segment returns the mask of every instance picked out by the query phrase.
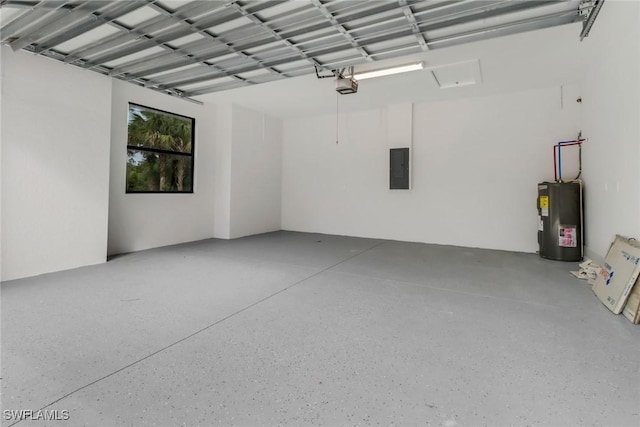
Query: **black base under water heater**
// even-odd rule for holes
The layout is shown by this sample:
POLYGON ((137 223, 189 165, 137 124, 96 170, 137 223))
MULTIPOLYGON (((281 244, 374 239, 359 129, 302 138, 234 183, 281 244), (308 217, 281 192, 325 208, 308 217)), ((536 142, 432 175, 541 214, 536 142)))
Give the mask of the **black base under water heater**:
POLYGON ((539 254, 543 258, 562 261, 580 261, 583 257, 583 211, 582 188, 581 182, 577 181, 570 182, 543 182, 538 184, 538 196, 537 200, 538 212, 538 232, 539 254))

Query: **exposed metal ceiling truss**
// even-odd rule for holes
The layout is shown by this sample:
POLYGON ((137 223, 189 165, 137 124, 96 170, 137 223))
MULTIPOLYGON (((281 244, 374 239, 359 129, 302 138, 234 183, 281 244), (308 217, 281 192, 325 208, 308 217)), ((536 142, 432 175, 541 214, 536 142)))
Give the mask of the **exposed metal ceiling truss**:
POLYGON ((330 72, 361 64, 428 51, 432 49, 554 26, 587 21, 590 15, 594 19, 604 0, 238 0, 133 0, 121 1, 77 0, 0 0, 0 40, 14 50, 22 49, 169 94, 187 98, 213 92, 323 71, 330 72))

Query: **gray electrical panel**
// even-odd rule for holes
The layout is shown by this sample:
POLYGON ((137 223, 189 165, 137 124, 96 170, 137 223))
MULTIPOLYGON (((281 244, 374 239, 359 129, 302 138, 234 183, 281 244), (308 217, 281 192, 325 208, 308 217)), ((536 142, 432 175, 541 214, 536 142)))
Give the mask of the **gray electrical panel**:
POLYGON ((578 180, 570 182, 543 182, 538 184, 538 196, 537 200, 538 216, 538 232, 539 254, 543 258, 562 261, 580 261, 583 257, 583 214, 582 185, 578 180))
POLYGON ((390 150, 390 189, 409 189, 409 185, 410 181, 409 177, 410 169, 410 157, 409 148, 394 148, 390 150))

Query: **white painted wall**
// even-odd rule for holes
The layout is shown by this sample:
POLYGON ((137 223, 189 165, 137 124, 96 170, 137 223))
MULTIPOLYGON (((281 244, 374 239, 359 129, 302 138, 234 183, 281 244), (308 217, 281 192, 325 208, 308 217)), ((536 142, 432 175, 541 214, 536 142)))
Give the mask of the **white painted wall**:
POLYGON ((123 82, 114 79, 112 97, 111 149, 111 172, 109 204, 109 229, 108 254, 116 254, 214 237, 214 167, 216 124, 216 108, 212 105, 202 106, 123 82), (129 101, 135 103, 195 118, 196 122, 194 194, 125 194, 126 170, 127 111, 129 101))
POLYGON ((1 118, 2 164, 2 213, 1 217, 2 251, 2 280, 8 280, 102 262, 106 260, 111 98, 111 80, 101 75, 22 52, 13 52, 7 47, 2 47, 2 114, 1 118))
POLYGON ((581 49, 584 56, 583 106, 584 112, 582 128, 589 141, 584 144, 586 221, 586 234, 587 254, 593 257, 604 257, 615 234, 621 234, 640 238, 640 1, 606 1, 589 36, 582 41, 581 49))
POLYGON ((2 100, 4 96, 4 86, 5 64, 4 58, 3 56, 5 51, 3 48, 0 52, 0 281, 2 281, 3 261, 2 249, 3 245, 2 216, 3 209, 2 208, 2 203, 3 199, 2 194, 2 183, 3 179, 2 170, 2 153, 3 149, 2 148, 3 133, 2 131, 3 127, 1 121, 3 108, 3 104, 2 100))
POLYGON ((282 122, 263 113, 238 106, 233 104, 231 126, 232 130, 231 165, 230 212, 230 237, 234 238, 261 233, 280 230, 281 222, 282 145, 282 122))
POLYGON ((231 238, 231 166, 232 140, 232 121, 233 107, 231 103, 219 102, 217 106, 215 157, 213 160, 214 168, 214 190, 215 194, 214 207, 214 237, 218 238, 227 239, 231 238))
POLYGON ((537 182, 553 179, 552 146, 556 141, 575 137, 579 129, 580 105, 566 101, 561 109, 560 86, 508 94, 416 104, 413 109, 412 190, 388 190, 388 130, 392 128, 387 108, 348 113, 340 115, 339 144, 335 144, 335 115, 284 120, 283 155, 282 229, 317 232, 531 252, 537 251, 537 213, 536 208, 537 182))

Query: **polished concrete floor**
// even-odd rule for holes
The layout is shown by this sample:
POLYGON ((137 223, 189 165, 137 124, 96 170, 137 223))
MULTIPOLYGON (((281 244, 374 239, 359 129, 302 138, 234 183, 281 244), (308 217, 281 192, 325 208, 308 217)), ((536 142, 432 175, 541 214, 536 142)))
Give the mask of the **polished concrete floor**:
POLYGON ((556 425, 640 426, 640 327, 610 313, 595 297, 587 284, 568 274, 576 264, 548 261, 531 254, 288 232, 277 232, 230 241, 210 240, 118 256, 106 264, 2 283, 2 425, 13 425, 11 410, 32 410, 31 418, 54 417, 69 419, 56 422, 26 420, 17 425, 157 426, 364 425, 520 426, 556 425))

